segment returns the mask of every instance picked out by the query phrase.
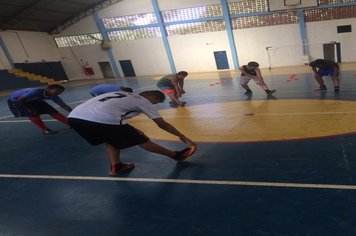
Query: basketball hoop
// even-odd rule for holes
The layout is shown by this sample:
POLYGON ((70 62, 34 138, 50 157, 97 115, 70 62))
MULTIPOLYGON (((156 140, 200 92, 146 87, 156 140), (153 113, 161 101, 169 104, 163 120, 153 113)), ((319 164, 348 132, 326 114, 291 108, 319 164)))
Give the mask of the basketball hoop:
POLYGON ((284 6, 289 7, 296 7, 300 5, 301 5, 301 0, 284 0, 284 6))
POLYGON ((318 5, 318 0, 270 0, 268 1, 269 7, 269 11, 273 12, 274 11, 288 11, 286 12, 296 11, 299 9, 304 9, 308 8, 317 7, 318 5))

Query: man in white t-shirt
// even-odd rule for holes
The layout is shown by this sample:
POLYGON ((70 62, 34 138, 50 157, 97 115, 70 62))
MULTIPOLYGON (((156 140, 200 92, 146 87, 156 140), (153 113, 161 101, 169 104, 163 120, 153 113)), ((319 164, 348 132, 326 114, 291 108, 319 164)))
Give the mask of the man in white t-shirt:
POLYGON ((130 170, 136 167, 131 163, 121 163, 120 158, 120 150, 126 148, 138 145, 145 150, 167 156, 177 161, 184 161, 194 153, 196 146, 194 142, 178 131, 175 127, 168 123, 162 118, 153 104, 161 103, 165 101, 165 96, 161 91, 155 90, 142 92, 138 95, 122 91, 113 92, 100 95, 89 100, 78 106, 69 114, 68 119, 70 125, 75 131, 92 145, 98 145, 103 143, 111 164, 109 175, 115 176, 122 172, 130 170), (142 112, 155 122, 160 128, 180 138, 181 141, 192 146, 179 151, 172 151, 151 141, 145 134, 127 123, 126 119, 139 115, 142 112))

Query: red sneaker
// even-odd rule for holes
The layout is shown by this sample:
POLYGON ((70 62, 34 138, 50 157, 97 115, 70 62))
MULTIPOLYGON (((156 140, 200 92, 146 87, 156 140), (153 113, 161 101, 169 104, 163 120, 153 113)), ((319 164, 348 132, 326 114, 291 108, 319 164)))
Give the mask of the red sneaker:
POLYGON ((196 149, 196 146, 191 146, 189 147, 184 149, 180 151, 176 151, 176 156, 174 158, 176 161, 181 162, 186 160, 195 153, 196 149))
POLYGON ((116 176, 122 173, 127 172, 135 168, 135 165, 131 163, 118 163, 120 164, 112 165, 111 166, 109 173, 110 176, 116 176))

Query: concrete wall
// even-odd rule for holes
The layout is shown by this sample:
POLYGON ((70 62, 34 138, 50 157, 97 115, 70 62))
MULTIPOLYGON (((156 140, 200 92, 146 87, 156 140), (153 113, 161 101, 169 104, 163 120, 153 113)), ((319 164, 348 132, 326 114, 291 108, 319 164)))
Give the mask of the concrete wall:
POLYGON ((355 42, 356 32, 356 18, 349 18, 351 19, 332 20, 328 21, 316 22, 308 23, 306 28, 308 37, 309 44, 310 56, 314 59, 319 58, 323 58, 323 44, 332 42, 333 41, 339 42, 341 46, 341 54, 342 62, 356 62, 356 46, 355 42), (341 26, 344 25, 351 25, 353 32, 345 33, 337 33, 337 26, 341 26))
POLYGON ((18 31, 2 31, 0 34, 3 40, 15 63, 26 62, 38 62, 43 60, 46 61, 60 61, 60 55, 55 44, 52 37, 51 37, 46 33, 40 32, 18 31))

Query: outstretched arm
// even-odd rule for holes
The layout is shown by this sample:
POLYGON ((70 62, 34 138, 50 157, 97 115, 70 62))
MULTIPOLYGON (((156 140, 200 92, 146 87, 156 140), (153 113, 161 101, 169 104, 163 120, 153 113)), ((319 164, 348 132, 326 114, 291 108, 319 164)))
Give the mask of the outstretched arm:
POLYGON ((184 88, 184 79, 179 79, 178 82, 178 84, 181 90, 181 93, 184 94, 185 93, 184 88))
POLYGON ((55 96, 50 99, 57 104, 63 109, 69 112, 73 111, 72 110, 72 108, 65 103, 59 96, 55 96))
POLYGON ((167 132, 168 132, 180 138, 180 140, 184 142, 184 143, 188 143, 192 145, 196 145, 196 143, 191 140, 181 133, 172 125, 164 120, 164 119, 160 117, 160 118, 153 119, 153 120, 159 127, 167 132))
POLYGON ((61 104, 60 107, 65 110, 69 112, 73 111, 72 110, 72 108, 66 104, 61 104))
POLYGON ((262 74, 260 69, 258 68, 255 69, 256 75, 256 77, 259 79, 263 80, 262 74))
POLYGON ((181 88, 177 78, 175 76, 169 77, 169 81, 170 79, 176 91, 177 95, 177 97, 180 97, 182 93, 182 88, 181 88))

